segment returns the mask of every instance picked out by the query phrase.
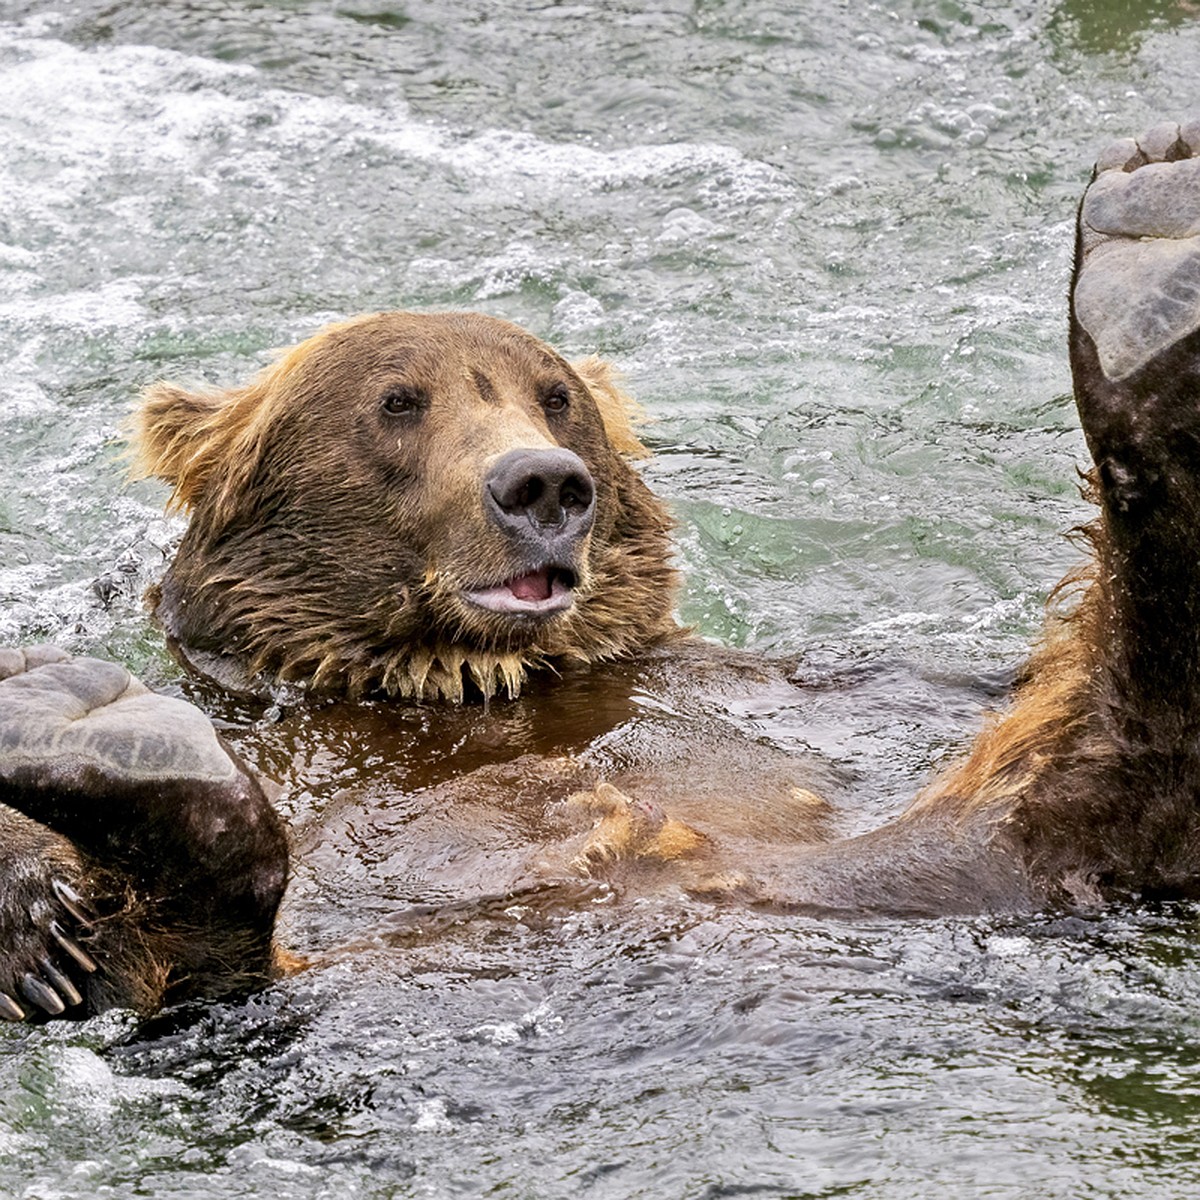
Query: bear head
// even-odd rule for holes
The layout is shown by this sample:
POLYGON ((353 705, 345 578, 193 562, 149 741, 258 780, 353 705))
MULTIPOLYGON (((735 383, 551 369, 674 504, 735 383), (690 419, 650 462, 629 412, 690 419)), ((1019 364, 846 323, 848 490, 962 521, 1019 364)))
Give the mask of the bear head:
POLYGON ((627 656, 680 634, 672 615, 676 577, 670 565, 670 517, 627 460, 645 452, 630 423, 632 406, 598 358, 573 365, 514 324, 477 314, 381 313, 331 326, 287 352, 247 386, 224 392, 195 392, 162 382, 148 389, 135 419, 136 471, 171 484, 173 505, 190 513, 190 524, 161 584, 149 599, 177 652, 192 667, 234 690, 264 693, 275 683, 296 681, 318 692, 462 699, 466 691, 516 695, 528 670, 627 656))

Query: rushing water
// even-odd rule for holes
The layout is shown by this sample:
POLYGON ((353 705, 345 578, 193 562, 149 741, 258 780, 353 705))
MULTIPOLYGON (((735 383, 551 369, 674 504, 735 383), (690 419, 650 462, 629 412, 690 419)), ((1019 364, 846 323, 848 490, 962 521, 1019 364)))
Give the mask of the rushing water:
MULTIPOLYGON (((1119 0, 549 3, 352 0, 0 0, 0 642, 43 639, 122 659, 162 688, 186 687, 138 603, 181 525, 162 516, 162 488, 124 485, 120 428, 138 387, 161 375, 231 384, 328 318, 384 307, 475 307, 521 322, 569 353, 606 353, 652 415, 650 480, 677 508, 687 621, 728 642, 824 664, 884 664, 850 704, 816 693, 810 738, 889 809, 969 732, 984 697, 1036 632, 1043 594, 1076 555, 1061 534, 1087 515, 1074 480, 1085 453, 1067 391, 1064 302, 1073 206, 1099 144, 1194 103, 1200 29, 1183 0, 1119 0)), ((122 1013, 75 1025, 0 1028, 0 1195, 13 1197, 802 1196, 1177 1197, 1200 1190, 1194 1123, 1200 1111, 1200 943, 1190 909, 1016 921, 834 922, 650 901, 535 915, 512 908, 456 927, 414 925, 238 1004, 197 1006, 140 1025, 122 1013)), ((321 928, 300 887, 292 930, 321 928)), ((772 737, 772 713, 742 713, 749 730, 772 737)))

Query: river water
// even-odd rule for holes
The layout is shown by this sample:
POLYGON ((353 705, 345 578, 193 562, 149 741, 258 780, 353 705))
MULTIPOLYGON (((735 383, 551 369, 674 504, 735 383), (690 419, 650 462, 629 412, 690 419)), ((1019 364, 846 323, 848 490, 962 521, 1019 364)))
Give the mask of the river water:
MULTIPOLYGON (((0 643, 45 639, 123 660, 160 688, 187 690, 138 601, 182 525, 162 516, 163 489, 125 483, 120 429, 139 387, 160 376, 232 384, 328 319, 384 307, 475 307, 522 323, 569 354, 605 353, 652 416, 648 478, 677 510, 686 620, 721 641, 824 665, 886 664, 859 704, 816 721, 812 742, 865 786, 867 810, 888 813, 964 738, 1037 629, 1044 593, 1077 556, 1063 534, 1087 515, 1075 483, 1085 453, 1068 393, 1064 332, 1073 206, 1100 144, 1194 103, 1200 27, 1185 2, 1115 0, 531 3, 427 0, 0 0, 0 643)), ((532 921, 517 912, 376 944, 241 1002, 180 1010, 143 1024, 120 1012, 80 1024, 0 1028, 0 1195, 38 1200, 92 1197, 928 1197, 1184 1197, 1200 1190, 1195 1120, 1200 1111, 1200 940, 1191 908, 1016 920, 818 921, 680 902, 587 907, 532 921)), ((743 718, 770 738, 767 713, 743 718)))

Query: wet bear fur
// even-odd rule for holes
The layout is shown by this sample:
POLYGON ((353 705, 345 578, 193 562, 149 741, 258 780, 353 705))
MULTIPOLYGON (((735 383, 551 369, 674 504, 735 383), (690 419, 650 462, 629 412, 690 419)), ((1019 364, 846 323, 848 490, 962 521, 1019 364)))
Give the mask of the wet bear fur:
POLYGON ((384 313, 337 324, 300 344, 243 389, 199 394, 163 383, 149 390, 136 420, 137 469, 171 484, 173 505, 190 513, 189 528, 152 603, 158 619, 186 661, 232 690, 263 691, 278 682, 299 682, 315 692, 460 700, 468 693, 516 695, 529 671, 626 657, 680 636, 672 615, 675 588, 668 514, 627 460, 645 453, 631 425, 632 405, 596 358, 572 366, 539 340, 509 323, 481 315, 384 313), (595 491, 590 531, 569 553, 574 602, 563 615, 503 620, 463 599, 464 590, 498 585, 531 567, 529 553, 487 511, 487 466, 508 451, 566 448, 584 463, 595 491))

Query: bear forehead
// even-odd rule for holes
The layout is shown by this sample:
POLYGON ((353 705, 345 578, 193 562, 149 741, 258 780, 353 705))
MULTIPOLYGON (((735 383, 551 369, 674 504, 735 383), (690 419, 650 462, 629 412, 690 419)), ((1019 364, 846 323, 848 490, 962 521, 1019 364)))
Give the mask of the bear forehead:
POLYGON ((478 371, 490 371, 520 378, 550 374, 574 376, 573 370, 549 346, 517 326, 500 319, 476 313, 435 313, 385 312, 356 318, 325 330, 292 349, 279 364, 286 375, 345 370, 357 377, 396 371, 418 372, 431 381, 440 378, 460 378, 478 371))

